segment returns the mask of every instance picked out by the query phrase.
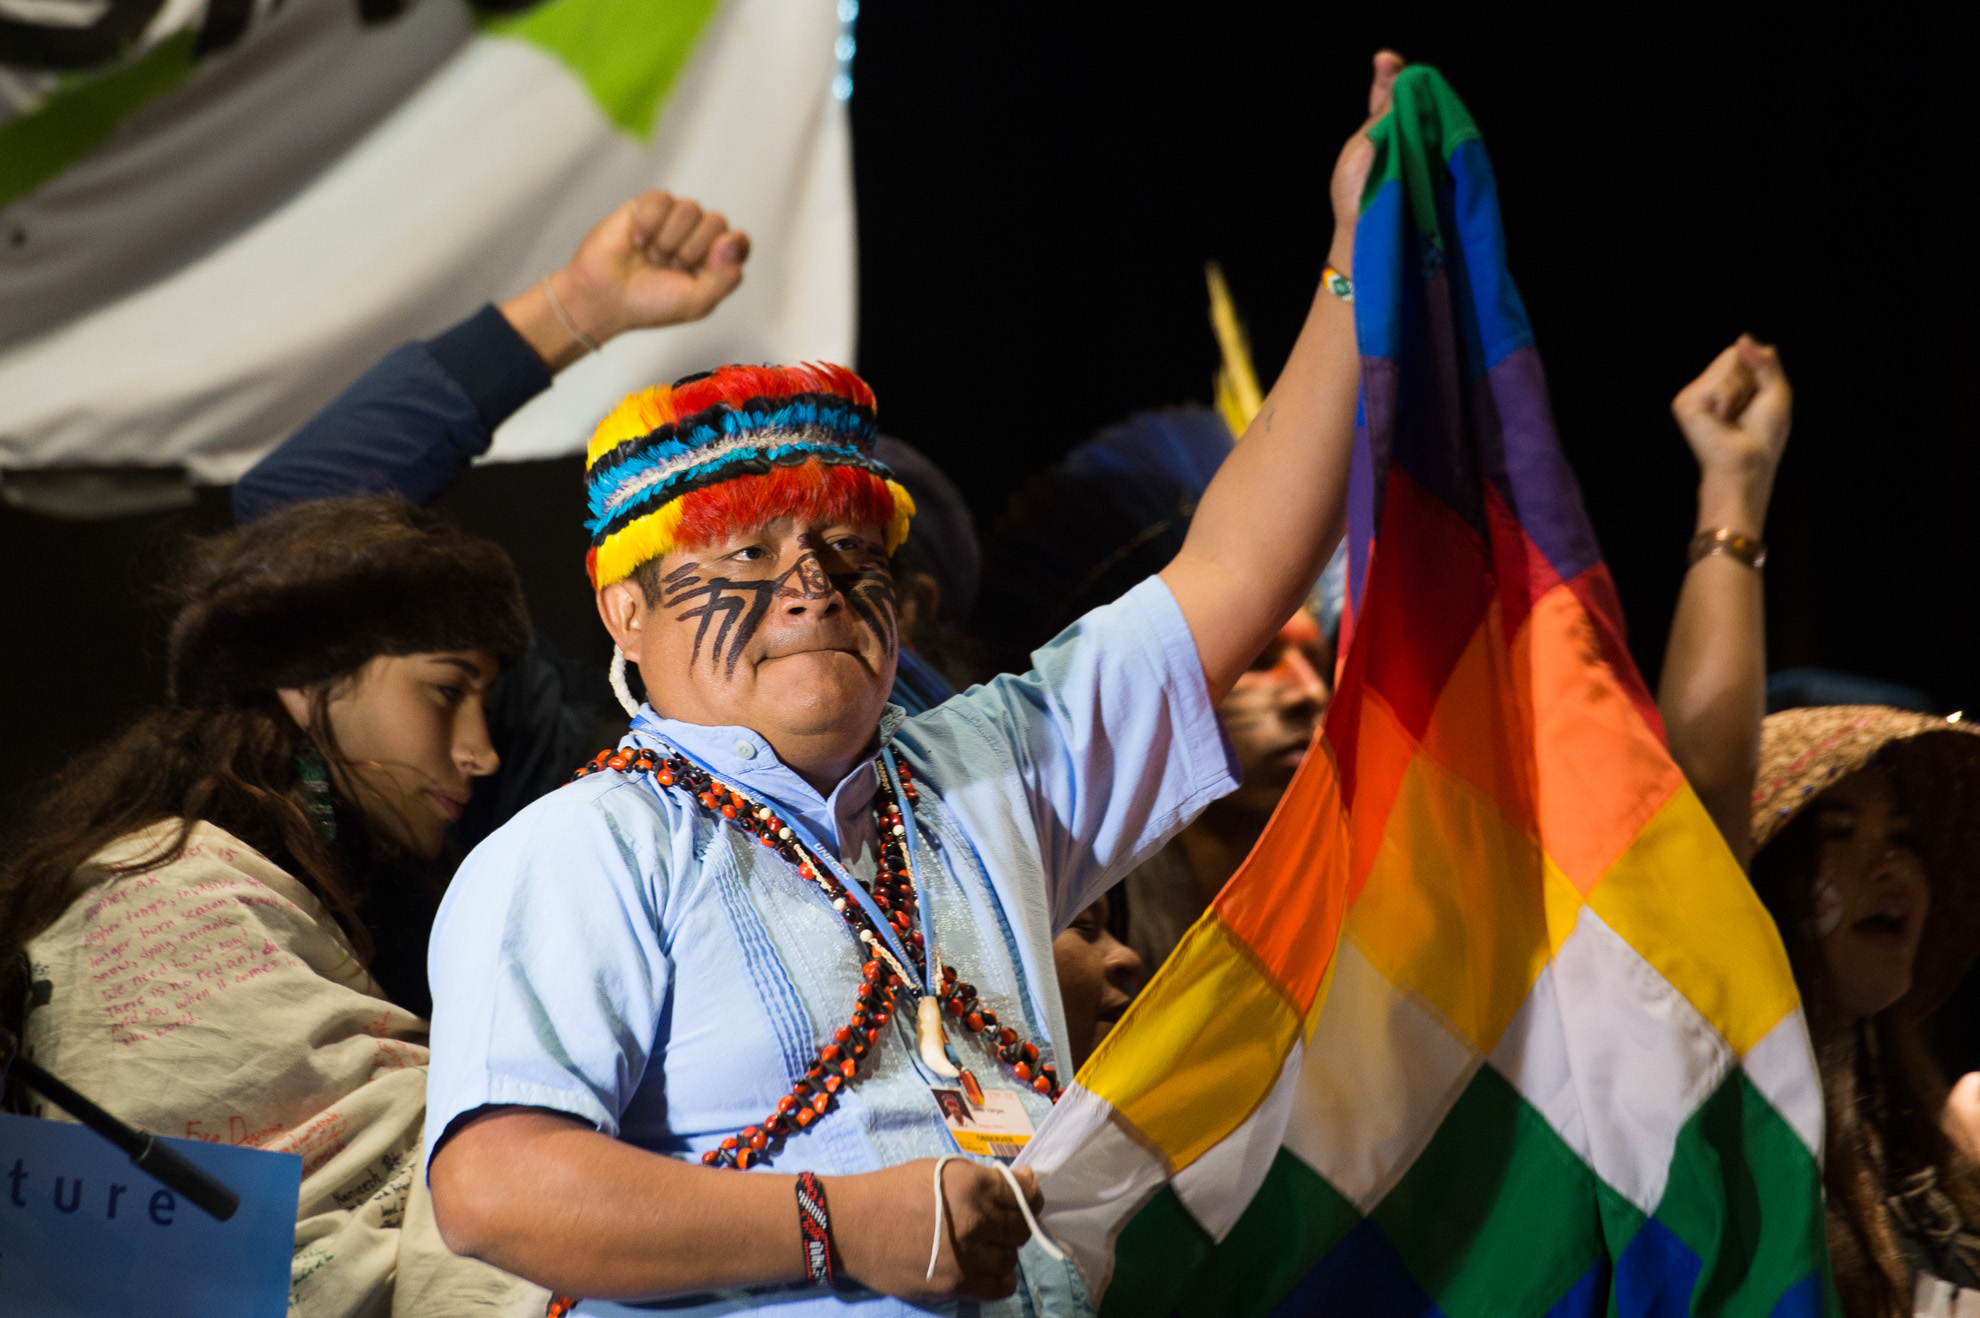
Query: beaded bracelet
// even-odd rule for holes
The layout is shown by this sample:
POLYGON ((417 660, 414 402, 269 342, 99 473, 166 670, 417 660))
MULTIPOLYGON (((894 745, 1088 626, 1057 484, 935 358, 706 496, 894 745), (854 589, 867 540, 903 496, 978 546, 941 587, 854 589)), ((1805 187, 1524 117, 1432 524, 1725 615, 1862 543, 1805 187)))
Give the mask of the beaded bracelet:
POLYGON ((834 1279, 830 1223, 824 1190, 815 1173, 806 1170, 796 1177, 796 1194, 808 1279, 813 1286, 831 1286, 834 1279))

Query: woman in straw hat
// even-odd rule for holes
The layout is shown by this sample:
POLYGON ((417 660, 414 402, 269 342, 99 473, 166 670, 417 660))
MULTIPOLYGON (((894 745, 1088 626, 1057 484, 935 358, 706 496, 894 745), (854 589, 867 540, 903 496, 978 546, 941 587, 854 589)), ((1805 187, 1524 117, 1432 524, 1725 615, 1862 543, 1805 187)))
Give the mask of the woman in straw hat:
POLYGON ((1925 1043, 1923 1025, 1966 971, 1980 942, 1971 872, 1980 854, 1972 834, 1980 785, 1980 732, 1960 721, 1877 706, 1828 706, 1789 710, 1766 718, 1752 817, 1752 880, 1780 927, 1804 1002, 1825 1088, 1829 1238, 1838 1290, 1849 1315, 1965 1314, 1980 1292, 1980 1177, 1967 1128, 1925 1043))
POLYGON ((1923 1024, 1963 974, 1980 944, 1971 871, 1980 857, 1971 829, 1980 814, 1980 735, 1960 721, 1873 705, 1800 708, 1766 717, 1761 533, 1792 410, 1788 383, 1775 351, 1744 336, 1673 400, 1673 412, 1701 467, 1698 520, 1658 695, 1671 750, 1778 923, 1802 996, 1825 1090, 1828 1234, 1838 1292, 1849 1318, 1980 1312, 1980 1251, 1980 1178, 1967 1116, 1976 1110, 1980 1075, 1967 1076, 1948 1103, 1948 1086, 1924 1045, 1923 1024))

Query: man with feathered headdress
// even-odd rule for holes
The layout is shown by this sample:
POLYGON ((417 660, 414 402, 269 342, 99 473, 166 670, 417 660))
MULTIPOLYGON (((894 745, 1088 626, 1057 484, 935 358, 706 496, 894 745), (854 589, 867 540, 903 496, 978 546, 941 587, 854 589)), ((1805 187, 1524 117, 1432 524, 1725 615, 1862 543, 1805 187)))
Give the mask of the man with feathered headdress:
MULTIPOLYGON (((1331 266, 1284 374, 1201 500, 1182 548, 1160 573, 1079 619, 1034 655, 1031 672, 1000 677, 910 719, 886 702, 899 648, 890 555, 909 532, 913 502, 872 454, 875 399, 863 381, 842 367, 727 367, 634 396, 601 425, 588 454, 592 577, 601 617, 648 692, 622 745, 490 837, 460 869, 435 929, 428 1169, 437 1216, 451 1245, 567 1293, 580 1314, 614 1314, 652 1296, 697 1314, 776 1306, 786 1314, 901 1313, 956 1298, 989 1301, 983 1312, 1081 1313, 1089 1307, 1077 1274, 1028 1229, 1038 1187, 1004 1167, 1058 1097, 1064 1026, 1050 959, 1053 934, 1236 780, 1214 706, 1305 595, 1340 533, 1358 373, 1349 280, 1355 210, 1373 151, 1363 131, 1341 153, 1331 266), (961 1089, 969 1109, 960 1123, 932 1091, 961 1089)), ((1025 425, 1023 394, 983 385, 976 400, 1025 425)), ((1370 103, 1379 115, 1400 61, 1381 56, 1370 103)))

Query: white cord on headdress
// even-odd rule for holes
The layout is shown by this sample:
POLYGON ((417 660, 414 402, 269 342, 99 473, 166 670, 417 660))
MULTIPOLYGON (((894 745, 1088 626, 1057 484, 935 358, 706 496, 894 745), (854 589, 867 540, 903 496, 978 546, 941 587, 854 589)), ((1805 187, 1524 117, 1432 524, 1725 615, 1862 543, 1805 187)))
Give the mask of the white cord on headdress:
POLYGON ((626 679, 626 659, 621 649, 615 644, 614 653, 609 672, 610 686, 617 700, 628 716, 637 717, 639 713, 639 705, 632 696, 626 679))
MULTIPOLYGON (((1052 1260, 1064 1262, 1066 1255, 1044 1230, 1034 1215, 1012 1169, 999 1160, 991 1164, 1008 1182, 1033 1238, 1052 1260)), ((941 1179, 944 1166, 950 1161, 964 1159, 962 1154, 948 1154, 938 1158, 934 1167, 933 1184, 936 1211, 934 1235, 925 1280, 932 1282, 942 1240, 945 1204, 941 1179)))

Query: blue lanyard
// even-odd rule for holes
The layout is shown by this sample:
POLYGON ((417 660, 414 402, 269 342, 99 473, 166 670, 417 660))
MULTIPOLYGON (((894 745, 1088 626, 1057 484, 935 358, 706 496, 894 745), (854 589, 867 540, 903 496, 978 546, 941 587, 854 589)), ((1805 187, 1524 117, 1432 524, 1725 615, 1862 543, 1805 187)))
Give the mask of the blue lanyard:
MULTIPOLYGON (((853 877, 834 852, 819 844, 799 818, 745 793, 737 793, 760 808, 768 808, 806 847, 815 861, 826 865, 870 920, 903 970, 912 973, 913 961, 898 940, 892 922, 881 912, 864 886, 853 877)), ((924 979, 932 979, 933 955, 932 931, 928 924, 927 903, 922 897, 914 857, 915 823, 895 773, 890 750, 883 748, 882 752, 897 800, 901 802, 911 880, 914 884, 922 915, 925 959, 924 979)), ((735 786, 702 760, 657 733, 647 733, 734 793, 735 786)), ((933 982, 924 984, 925 992, 934 992, 933 982)))

